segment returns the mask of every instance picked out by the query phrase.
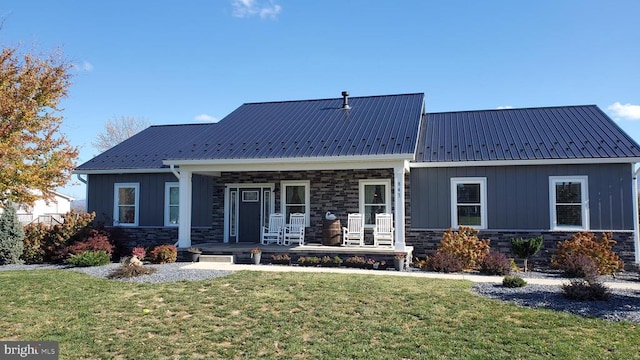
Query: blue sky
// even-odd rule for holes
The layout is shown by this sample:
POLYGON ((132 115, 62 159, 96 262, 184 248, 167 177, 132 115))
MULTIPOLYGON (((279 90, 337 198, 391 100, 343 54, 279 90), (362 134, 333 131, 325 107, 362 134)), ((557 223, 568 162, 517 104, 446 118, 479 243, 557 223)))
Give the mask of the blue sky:
MULTIPOLYGON (((146 118, 151 124, 187 123, 219 120, 245 102, 289 100, 339 97, 342 90, 347 90, 354 96, 425 92, 428 112, 564 105, 597 104, 636 140, 640 141, 640 0, 594 1, 578 0, 495 1, 359 0, 285 0, 133 1, 5 0, 0 3, 0 13, 5 19, 0 34, 0 44, 47 53, 61 47, 66 58, 74 64, 74 77, 69 96, 64 102, 64 132, 80 151, 79 164, 98 154, 91 144, 107 119, 118 115, 146 118)), ((84 198, 84 187, 72 184, 61 191, 80 199, 84 198)))

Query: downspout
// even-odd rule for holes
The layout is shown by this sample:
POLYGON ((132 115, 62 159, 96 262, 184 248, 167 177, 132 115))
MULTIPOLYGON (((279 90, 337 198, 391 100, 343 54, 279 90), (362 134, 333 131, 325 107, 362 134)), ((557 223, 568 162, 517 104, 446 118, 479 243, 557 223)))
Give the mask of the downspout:
MULTIPOLYGON (((639 225, 638 202, 638 193, 637 189, 638 183, 638 175, 640 172, 640 166, 633 172, 632 183, 633 205, 634 243, 635 257, 635 264, 640 263, 640 244, 639 225)), ((635 165, 636 164, 632 164, 632 170, 635 165)))

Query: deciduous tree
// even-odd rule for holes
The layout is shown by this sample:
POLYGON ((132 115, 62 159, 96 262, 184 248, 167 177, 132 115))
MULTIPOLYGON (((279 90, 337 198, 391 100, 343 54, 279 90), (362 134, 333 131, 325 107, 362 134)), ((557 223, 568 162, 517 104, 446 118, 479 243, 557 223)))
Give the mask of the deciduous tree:
POLYGON ((92 144, 99 150, 103 152, 111 148, 139 132, 149 126, 149 122, 144 119, 128 116, 121 116, 117 117, 115 116, 106 121, 105 128, 103 133, 98 134, 97 139, 92 144))
POLYGON ((32 204, 37 197, 43 196, 47 199, 52 199, 55 188, 64 185, 68 180, 75 165, 74 161, 78 154, 77 149, 71 146, 66 137, 60 130, 63 119, 59 105, 62 98, 66 97, 70 82, 70 64, 63 60, 59 53, 48 55, 20 54, 17 48, 4 47, 0 53, 0 164, 3 168, 0 172, 0 205, 10 202, 32 204), (35 194, 32 190, 39 190, 42 194, 35 194))

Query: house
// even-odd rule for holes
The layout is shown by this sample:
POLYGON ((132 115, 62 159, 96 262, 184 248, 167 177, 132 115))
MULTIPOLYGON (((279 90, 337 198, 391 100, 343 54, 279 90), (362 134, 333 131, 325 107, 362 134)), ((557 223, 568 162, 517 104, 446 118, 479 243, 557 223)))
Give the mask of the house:
POLYGON ((67 195, 57 192, 53 192, 53 199, 49 201, 42 199, 36 200, 32 206, 28 205, 19 205, 17 208, 17 215, 20 222, 26 224, 33 222, 41 222, 49 224, 62 221, 62 215, 68 213, 71 209, 71 204, 75 199, 67 195))
POLYGON ((391 212, 395 220, 395 250, 413 249, 415 256, 434 251, 445 229, 464 225, 479 228, 482 237, 492 239, 492 247, 506 248, 511 237, 543 235, 551 249, 554 241, 568 238, 574 231, 614 231, 618 251, 626 262, 638 260, 638 234, 634 163, 640 161, 640 147, 596 106, 575 106, 438 113, 426 113, 423 93, 377 96, 351 97, 344 91, 341 98, 244 104, 217 123, 153 126, 79 166, 74 172, 85 176, 88 183, 87 209, 96 212, 98 221, 123 228, 136 242, 177 242, 181 248, 200 242, 258 242, 260 227, 268 222, 268 213, 306 213, 307 240, 318 243, 322 233, 322 217, 329 210, 345 222, 348 213, 363 212, 369 238, 375 213, 391 212))

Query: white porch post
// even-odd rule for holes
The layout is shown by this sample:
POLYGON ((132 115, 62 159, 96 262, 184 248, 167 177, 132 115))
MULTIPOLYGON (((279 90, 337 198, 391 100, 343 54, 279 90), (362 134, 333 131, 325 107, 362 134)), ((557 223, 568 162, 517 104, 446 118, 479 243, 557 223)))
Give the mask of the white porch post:
POLYGON ((633 174, 632 179, 632 203, 633 207, 632 211, 633 217, 634 244, 635 256, 635 263, 638 264, 640 263, 640 240, 639 227, 638 220, 639 222, 638 207, 638 192, 637 188, 638 184, 638 175, 640 171, 640 166, 635 170, 635 164, 631 164, 631 169, 633 174))
POLYGON ((179 175, 179 217, 178 240, 178 248, 187 248, 191 246, 191 226, 192 204, 192 172, 187 170, 181 170, 179 175))
POLYGON ((405 245, 405 166, 394 167, 394 199, 395 207, 394 211, 395 225, 395 251, 400 252, 406 252, 405 245))

